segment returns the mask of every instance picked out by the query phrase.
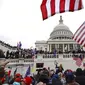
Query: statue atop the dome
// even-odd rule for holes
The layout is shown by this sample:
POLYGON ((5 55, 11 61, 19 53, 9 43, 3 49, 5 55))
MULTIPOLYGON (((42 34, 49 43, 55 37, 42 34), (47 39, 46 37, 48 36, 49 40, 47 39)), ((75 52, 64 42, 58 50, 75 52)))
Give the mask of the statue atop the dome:
POLYGON ((60 20, 59 21, 61 25, 63 23, 62 16, 60 16, 60 20))

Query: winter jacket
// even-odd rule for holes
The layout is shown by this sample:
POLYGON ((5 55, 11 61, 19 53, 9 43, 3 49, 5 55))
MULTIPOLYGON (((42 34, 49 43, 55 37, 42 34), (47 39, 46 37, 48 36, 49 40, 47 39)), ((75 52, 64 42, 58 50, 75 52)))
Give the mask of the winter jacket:
POLYGON ((85 76, 81 75, 83 76, 77 76, 75 79, 75 81, 79 83, 81 85, 85 85, 85 76))

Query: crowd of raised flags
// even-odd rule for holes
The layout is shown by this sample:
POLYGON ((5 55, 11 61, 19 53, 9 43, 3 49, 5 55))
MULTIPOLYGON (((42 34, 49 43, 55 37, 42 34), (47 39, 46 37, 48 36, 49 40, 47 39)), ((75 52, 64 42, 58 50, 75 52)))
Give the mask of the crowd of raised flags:
POLYGON ((34 75, 30 75, 31 73, 31 69, 30 65, 29 65, 25 74, 24 75, 23 77, 22 74, 16 71, 18 70, 16 68, 13 75, 11 75, 11 71, 10 68, 7 72, 5 69, 6 68, 2 66, 4 65, 0 66, 0 85, 5 85, 3 84, 10 85, 85 85, 85 69, 77 68, 76 71, 71 70, 73 69, 68 69, 64 70, 63 66, 61 63, 58 67, 58 64, 55 69, 50 69, 50 67, 46 68, 39 69, 37 73, 34 75))
MULTIPOLYGON (((22 73, 22 68, 21 68, 20 67, 16 67, 13 73, 9 73, 12 75, 16 75, 14 74, 18 73, 18 71, 22 74, 23 77, 31 76, 36 73, 36 66, 35 68, 34 64, 30 64, 26 67, 28 68, 24 68, 24 65, 23 68, 25 69, 23 69, 24 71, 22 73), (20 68, 21 70, 21 73, 19 69, 20 68), (24 74, 23 75, 23 73, 24 73, 24 74)), ((11 71, 12 71, 12 69, 8 69, 11 71)))

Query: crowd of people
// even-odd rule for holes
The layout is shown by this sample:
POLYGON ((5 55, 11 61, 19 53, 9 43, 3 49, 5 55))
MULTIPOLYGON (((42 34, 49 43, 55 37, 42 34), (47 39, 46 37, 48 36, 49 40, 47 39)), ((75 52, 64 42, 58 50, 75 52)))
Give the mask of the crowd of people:
MULTIPOLYGON (((0 64, 0 85, 85 85, 85 69, 77 68, 76 71, 72 71, 72 69, 70 69, 64 70, 63 66, 61 63, 60 66, 57 66, 57 64, 55 69, 50 69, 50 67, 46 68, 39 69, 37 70, 37 74, 31 75, 27 75, 24 77, 18 72, 14 72, 14 75, 11 75, 11 71, 10 70, 8 71, 5 70, 6 67, 5 67, 9 62, 10 61, 5 61, 1 63, 0 64)), ((38 50, 34 51, 29 49, 30 50, 22 50, 18 51, 18 50, 15 52, 10 53, 8 50, 5 57, 4 54, 2 50, 0 50, 0 57, 11 58, 17 58, 21 57, 25 58, 27 57, 31 58, 34 54, 41 53, 42 55, 43 51, 36 51, 38 50)), ((49 54, 51 53, 46 53, 48 54, 49 54)), ((45 53, 47 52, 43 52, 45 53)))
POLYGON ((7 62, 1 64, 0 67, 0 85, 85 85, 85 69, 82 70, 81 68, 77 68, 76 71, 72 71, 71 69, 64 70, 64 69, 62 65, 61 63, 58 67, 57 64, 55 70, 54 69, 50 69, 50 67, 46 68, 39 69, 37 70, 37 74, 33 75, 34 76, 30 75, 27 75, 24 77, 21 76, 23 75, 18 72, 16 73, 15 71, 14 75, 11 75, 11 71, 7 71, 5 70, 5 66, 8 62, 9 64, 8 60, 7 62))
POLYGON ((50 54, 50 52, 45 51, 41 50, 31 49, 19 49, 21 50, 16 50, 14 53, 13 51, 9 52, 9 50, 7 51, 5 56, 3 56, 7 59, 10 58, 14 59, 12 58, 32 58, 32 56, 39 54, 50 54))
MULTIPOLYGON (((0 58, 4 58, 8 59, 8 58, 12 59, 17 58, 31 58, 35 55, 39 54, 43 54, 48 55, 53 54, 54 57, 56 54, 60 54, 56 51, 54 52, 42 51, 44 50, 37 50, 36 48, 34 49, 20 49, 15 51, 11 51, 10 53, 9 49, 6 53, 5 51, 5 55, 1 49, 0 50, 0 56, 1 54, 0 58), (4 55, 3 56, 3 54, 4 54, 4 55)), ((77 51, 79 52, 72 51, 74 52, 70 52, 75 55, 75 54, 80 53, 81 53, 85 54, 85 51, 77 51)), ((68 53, 67 51, 65 54, 68 53)))

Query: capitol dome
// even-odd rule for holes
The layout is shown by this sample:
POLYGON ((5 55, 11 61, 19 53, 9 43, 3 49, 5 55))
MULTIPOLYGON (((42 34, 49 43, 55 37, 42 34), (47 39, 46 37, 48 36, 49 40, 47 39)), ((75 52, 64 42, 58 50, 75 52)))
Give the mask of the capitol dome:
POLYGON ((66 25, 63 24, 62 16, 60 16, 59 25, 56 26, 50 35, 50 39, 72 39, 73 34, 66 25))

